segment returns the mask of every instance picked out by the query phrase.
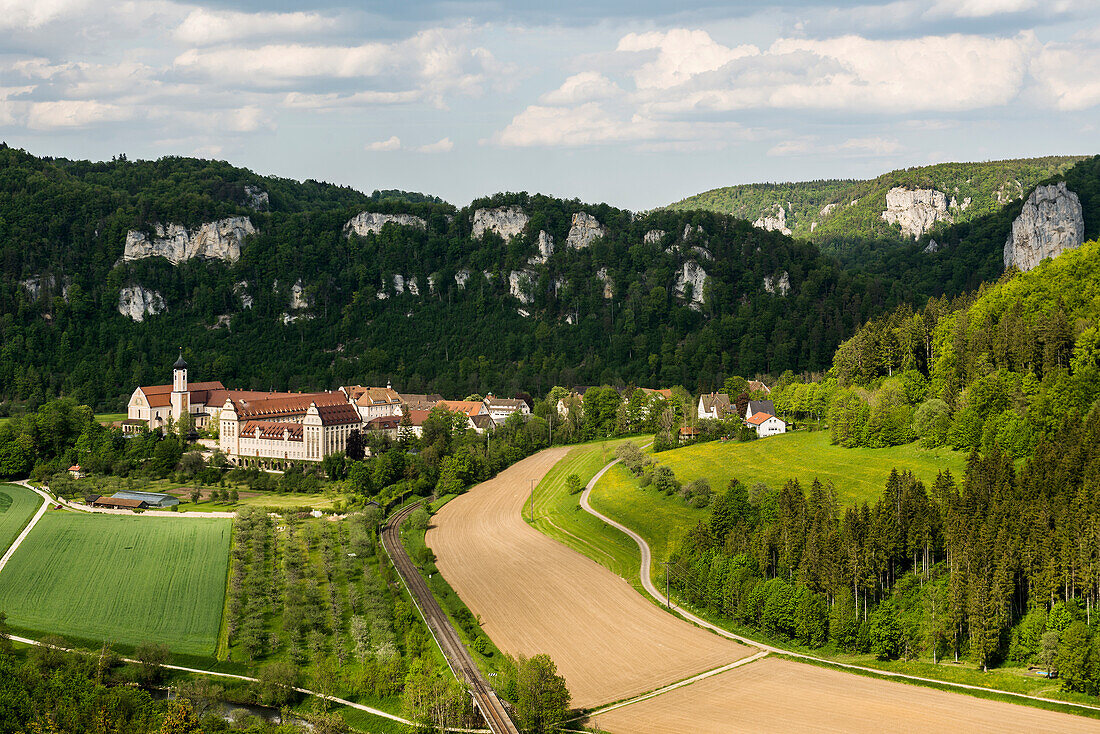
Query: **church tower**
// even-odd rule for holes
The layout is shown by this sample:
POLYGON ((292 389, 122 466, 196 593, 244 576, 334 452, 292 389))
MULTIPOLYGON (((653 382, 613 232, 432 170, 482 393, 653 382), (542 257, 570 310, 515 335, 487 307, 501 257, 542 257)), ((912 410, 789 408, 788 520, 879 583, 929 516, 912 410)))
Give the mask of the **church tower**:
POLYGON ((181 416, 189 413, 189 394, 187 370, 187 365, 182 356, 182 347, 179 357, 173 366, 173 391, 171 395, 171 421, 178 422, 181 416))

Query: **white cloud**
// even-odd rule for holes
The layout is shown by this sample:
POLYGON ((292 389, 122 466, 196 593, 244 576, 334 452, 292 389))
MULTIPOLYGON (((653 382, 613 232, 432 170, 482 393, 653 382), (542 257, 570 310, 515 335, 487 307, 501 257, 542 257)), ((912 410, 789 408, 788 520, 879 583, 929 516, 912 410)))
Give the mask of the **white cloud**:
POLYGON ((1052 45, 1045 48, 1032 62, 1031 73, 1042 86, 1041 93, 1050 98, 1058 109, 1071 111, 1087 109, 1100 104, 1100 49, 1076 45, 1052 45))
POLYGON ((621 38, 616 49, 620 52, 634 52, 657 51, 655 59, 640 66, 633 74, 638 89, 665 89, 681 84, 697 74, 715 70, 736 59, 760 54, 755 46, 747 45, 730 48, 717 43, 704 30, 674 29, 667 32, 631 33, 621 38))
POLYGON ((97 123, 114 122, 130 119, 136 115, 133 108, 91 100, 58 100, 52 101, 31 103, 28 108, 26 118, 27 127, 41 130, 86 127, 97 123))
POLYGON ((332 29, 337 25, 337 19, 323 16, 317 13, 299 12, 276 13, 272 12, 250 13, 234 11, 224 11, 196 8, 190 12, 173 32, 174 38, 181 43, 197 46, 215 45, 250 38, 289 35, 295 36, 332 29))
POLYGON ((982 18, 1005 14, 1018 13, 1033 9, 1038 6, 1037 0, 937 0, 927 13, 931 16, 941 15, 962 18, 982 18))
POLYGON ((80 14, 91 6, 91 0, 0 0, 0 29, 36 29, 58 20, 80 14))
POLYGON ((836 146, 835 150, 841 152, 849 152, 858 154, 879 155, 885 155, 895 153, 901 149, 901 145, 896 139, 877 136, 870 137, 851 138, 836 146))
POLYGON ((433 143, 420 146, 415 150, 422 153, 440 153, 452 151, 454 145, 448 136, 433 143))
POLYGON ((386 140, 372 142, 365 145, 364 148, 368 151, 393 151, 401 149, 401 141, 399 137, 395 136, 392 136, 386 140))
POLYGON ((773 157, 777 157, 808 154, 813 149, 813 145, 815 138, 811 136, 782 141, 773 146, 767 151, 767 155, 773 157))
POLYGON ((606 99, 617 96, 623 92, 612 80, 597 72, 588 71, 579 73, 568 77, 559 88, 540 96, 540 102, 549 105, 570 105, 606 99))

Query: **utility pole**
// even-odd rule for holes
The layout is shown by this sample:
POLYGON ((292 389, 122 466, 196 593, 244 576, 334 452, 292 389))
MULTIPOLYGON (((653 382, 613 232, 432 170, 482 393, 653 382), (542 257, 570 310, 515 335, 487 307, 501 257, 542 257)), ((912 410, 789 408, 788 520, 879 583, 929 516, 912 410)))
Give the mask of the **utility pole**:
POLYGON ((669 571, 670 561, 660 562, 664 565, 666 573, 666 608, 671 609, 670 601, 669 586, 669 571))

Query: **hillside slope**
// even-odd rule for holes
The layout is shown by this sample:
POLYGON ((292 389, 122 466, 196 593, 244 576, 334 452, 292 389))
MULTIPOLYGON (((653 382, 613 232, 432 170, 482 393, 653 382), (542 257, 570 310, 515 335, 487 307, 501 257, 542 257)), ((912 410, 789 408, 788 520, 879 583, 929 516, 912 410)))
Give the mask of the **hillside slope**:
POLYGON ((855 241, 901 244, 950 224, 972 222, 1026 196, 1037 183, 1065 172, 1083 157, 1054 156, 1042 158, 972 163, 947 163, 892 171, 872 180, 836 180, 733 186, 716 189, 692 196, 668 206, 677 211, 700 209, 730 214, 817 243, 824 251, 847 255, 855 241), (929 191, 917 200, 896 193, 888 200, 892 189, 929 191))
POLYGON ((291 389, 326 388, 349 382, 393 383, 407 391, 438 390, 453 394, 544 390, 553 384, 603 383, 676 384, 712 388, 733 372, 749 374, 820 368, 861 322, 901 302, 894 290, 874 277, 848 273, 812 246, 716 213, 659 211, 640 215, 606 206, 525 194, 498 194, 461 209, 422 196, 371 197, 347 188, 267 177, 221 163, 179 158, 95 163, 44 159, 2 147, 0 161, 0 400, 32 403, 63 393, 95 406, 119 408, 136 384, 160 384, 181 345, 196 379, 218 379, 230 386, 291 389))

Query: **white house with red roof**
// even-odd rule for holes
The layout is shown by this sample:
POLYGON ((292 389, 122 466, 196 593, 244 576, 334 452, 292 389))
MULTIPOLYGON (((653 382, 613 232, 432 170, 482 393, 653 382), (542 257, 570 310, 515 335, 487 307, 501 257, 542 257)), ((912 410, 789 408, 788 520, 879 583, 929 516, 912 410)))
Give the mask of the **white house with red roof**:
POLYGON ((786 433, 786 423, 773 415, 763 412, 758 412, 745 419, 745 424, 754 429, 759 438, 786 433))

